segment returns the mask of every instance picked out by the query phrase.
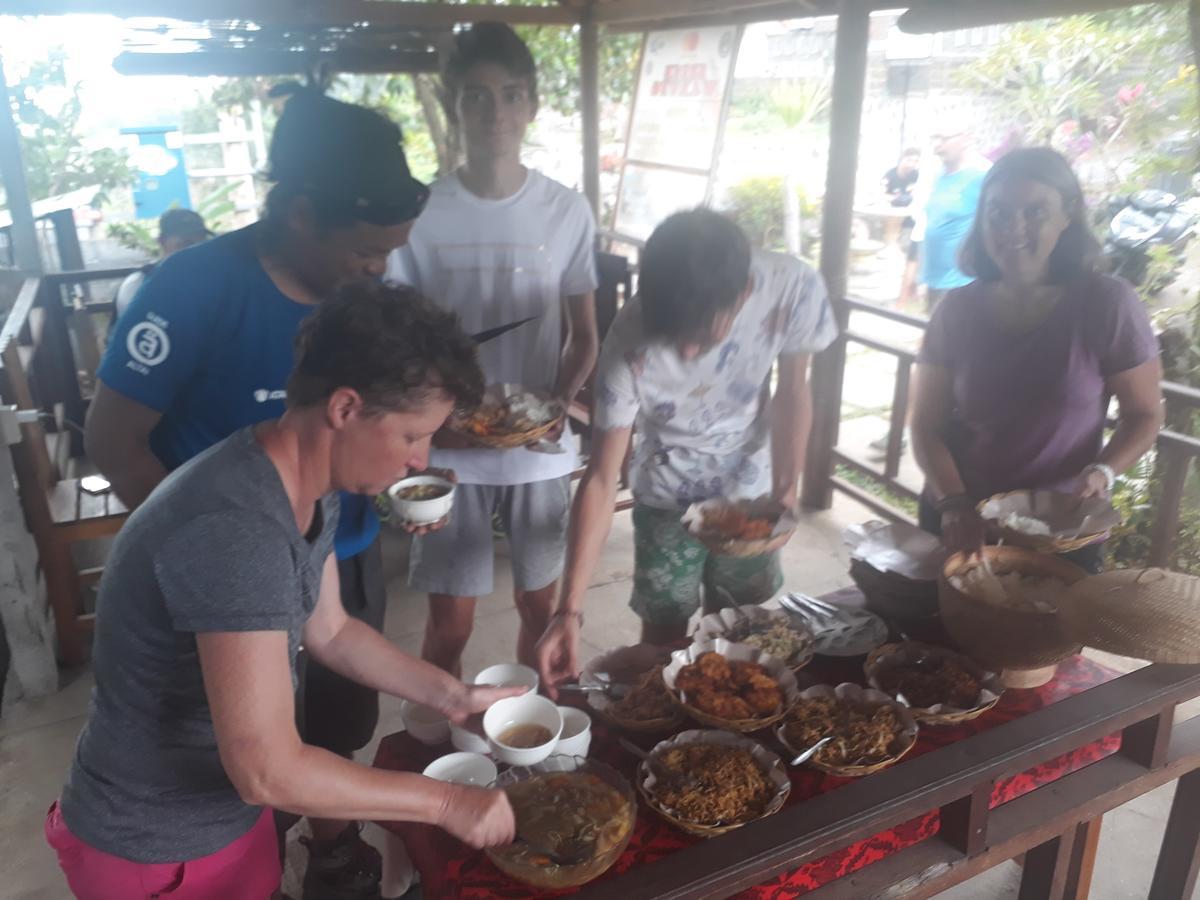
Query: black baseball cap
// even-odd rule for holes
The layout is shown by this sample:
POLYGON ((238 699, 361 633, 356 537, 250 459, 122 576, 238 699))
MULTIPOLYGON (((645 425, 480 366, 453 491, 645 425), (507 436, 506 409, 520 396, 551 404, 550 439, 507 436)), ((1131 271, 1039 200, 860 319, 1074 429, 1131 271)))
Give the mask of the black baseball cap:
POLYGON ((202 240, 212 236, 213 232, 208 228, 202 216, 193 210, 180 208, 174 208, 166 211, 159 217, 159 241, 162 242, 170 238, 181 238, 202 240))
POLYGON ((294 85, 283 91, 291 94, 275 128, 269 152, 269 180, 310 196, 325 209, 334 210, 349 218, 379 225, 393 225, 416 219, 429 197, 428 187, 411 175, 403 149, 401 128, 375 110, 333 99, 314 89, 294 85))

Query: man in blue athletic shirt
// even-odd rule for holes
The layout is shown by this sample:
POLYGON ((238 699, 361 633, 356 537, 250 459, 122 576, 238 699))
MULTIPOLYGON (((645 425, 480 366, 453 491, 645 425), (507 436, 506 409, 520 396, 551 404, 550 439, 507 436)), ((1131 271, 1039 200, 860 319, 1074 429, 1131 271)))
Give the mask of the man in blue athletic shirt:
MULTIPOLYGON (((399 128, 380 114, 303 89, 293 92, 277 125, 270 148, 270 189, 263 218, 253 225, 172 255, 152 274, 120 320, 98 374, 100 382, 86 423, 87 452, 131 509, 141 503, 167 473, 243 427, 282 415, 297 328, 340 284, 382 277, 389 252, 404 244, 429 192, 408 171, 399 128)), ((348 757, 371 740, 378 718, 378 695, 308 660, 301 681, 298 711, 305 741, 348 757)), ((344 493, 336 537, 342 599, 348 613, 381 630, 386 602, 378 542, 379 524, 368 497, 344 493)), ((353 823, 310 819, 313 832, 304 898, 378 897, 379 857, 361 840, 353 823)))

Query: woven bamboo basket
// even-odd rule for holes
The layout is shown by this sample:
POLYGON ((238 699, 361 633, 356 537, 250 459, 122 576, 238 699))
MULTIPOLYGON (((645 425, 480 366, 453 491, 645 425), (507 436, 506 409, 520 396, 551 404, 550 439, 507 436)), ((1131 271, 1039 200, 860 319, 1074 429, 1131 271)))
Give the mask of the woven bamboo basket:
MULTIPOLYGON (((910 709, 884 693, 873 689, 865 689, 856 684, 846 683, 834 687, 827 685, 818 685, 801 692, 801 701, 819 696, 833 696, 846 701, 869 706, 889 706, 894 709, 903 729, 893 742, 892 754, 880 761, 868 764, 838 765, 825 763, 819 759, 820 752, 807 760, 805 764, 815 769, 840 777, 860 777, 878 772, 898 762, 915 746, 918 733, 918 724, 910 709)), ((809 748, 796 746, 786 738, 787 717, 777 727, 775 733, 780 743, 794 755, 799 755, 809 748)))
POLYGON ((780 549, 788 543, 798 527, 799 521, 794 511, 767 497, 761 497, 753 500, 729 501, 722 499, 710 499, 691 505, 681 518, 681 523, 691 536, 712 553, 719 556, 739 558, 752 558, 768 554, 780 549), (705 513, 730 506, 741 506, 751 515, 775 519, 774 529, 770 536, 760 539, 738 539, 721 537, 705 530, 703 526, 705 513))
MULTIPOLYGON (((616 681, 635 682, 640 675, 657 665, 660 681, 663 666, 662 659, 669 659, 669 653, 663 649, 646 645, 636 645, 631 647, 618 647, 588 661, 580 675, 580 683, 589 686, 603 686, 615 677, 616 681)), ((628 719, 613 711, 614 701, 603 693, 588 693, 587 700, 588 707, 610 724, 627 731, 651 734, 658 734, 676 730, 683 722, 685 715, 663 683, 663 690, 673 703, 671 715, 652 719, 628 719)))
POLYGON ((495 449, 511 449, 523 446, 540 440, 550 432, 559 420, 555 419, 547 423, 527 431, 502 434, 480 435, 469 431, 459 422, 446 425, 449 429, 477 446, 495 449))
MULTIPOLYGON (((999 669, 1034 669, 1052 665, 1078 653, 1083 644, 1065 630, 1061 619, 1056 613, 999 606, 961 592, 950 583, 949 578, 965 573, 980 563, 961 553, 947 559, 939 585, 939 605, 946 632, 966 654, 983 665, 999 669)), ((1027 575, 1042 575, 1059 579, 1068 587, 1088 577, 1084 570, 1062 559, 1015 547, 986 547, 982 554, 997 574, 1015 571, 1027 575)))
POLYGON ((990 536, 1003 545, 1022 548, 1045 554, 1060 554, 1074 551, 1104 540, 1109 536, 1111 525, 1120 520, 1113 511, 1113 518, 1104 520, 1110 525, 1097 531, 1069 536, 1057 535, 1033 535, 1004 526, 999 520, 985 513, 985 508, 997 503, 1024 511, 1041 513, 1039 517, 1056 519, 1073 514, 1066 508, 1068 504, 1077 506, 1078 502, 1073 496, 1047 491, 1022 490, 997 494, 978 504, 977 509, 985 521, 990 536))
POLYGON ((966 668, 980 680, 982 687, 978 701, 972 708, 963 710, 943 707, 911 708, 912 715, 920 724, 937 725, 955 725, 977 718, 995 706, 1004 690, 1003 685, 997 673, 987 671, 971 658, 944 647, 916 642, 906 642, 899 644, 886 644, 877 648, 869 654, 864 665, 864 672, 870 686, 886 694, 879 681, 879 676, 891 663, 919 657, 941 657, 954 659, 966 668))
POLYGON ((1162 569, 1115 570, 1078 582, 1067 593, 1058 610, 1065 629, 1084 644, 1106 652, 1167 664, 1200 664, 1200 578, 1162 569))
POLYGON ((763 769, 775 789, 775 793, 760 816, 746 821, 719 825, 709 825, 682 818, 664 806, 652 790, 653 775, 649 764, 644 761, 639 765, 636 780, 638 791, 651 809, 666 821, 688 833, 703 837, 712 837, 724 834, 778 812, 783 806, 791 790, 791 782, 781 759, 774 753, 751 739, 721 731, 689 730, 657 744, 650 752, 656 754, 677 745, 692 743, 718 743, 742 748, 751 753, 763 769))
MULTIPOLYGON (((674 730, 682 724, 686 717, 684 712, 676 702, 671 716, 648 719, 629 719, 615 712, 613 702, 603 694, 588 694, 588 705, 610 724, 627 731, 651 734, 663 733, 674 730)), ((674 700, 674 696, 663 685, 663 689, 667 696, 674 700)))
POLYGON ((719 639, 695 643, 686 649, 673 653, 671 663, 664 669, 663 676, 664 682, 680 707, 695 721, 716 728, 745 734, 768 728, 781 720, 799 695, 798 687, 795 675, 784 662, 747 645, 734 643, 719 639), (678 672, 686 665, 693 663, 705 652, 717 652, 729 660, 742 660, 756 662, 763 666, 778 683, 783 693, 783 700, 775 712, 766 716, 742 719, 724 719, 706 712, 686 702, 675 682, 678 672))

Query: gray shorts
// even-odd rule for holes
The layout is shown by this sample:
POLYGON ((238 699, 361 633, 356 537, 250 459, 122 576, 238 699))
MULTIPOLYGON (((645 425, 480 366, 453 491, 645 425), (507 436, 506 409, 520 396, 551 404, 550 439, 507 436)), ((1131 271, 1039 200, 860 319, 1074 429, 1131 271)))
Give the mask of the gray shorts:
POLYGON ((492 594, 494 557, 493 515, 498 516, 507 535, 511 551, 514 585, 517 590, 539 590, 556 580, 562 573, 570 500, 570 475, 555 479, 519 485, 503 486, 464 484, 457 487, 449 522, 439 531, 414 537, 410 565, 409 584, 414 590, 464 597, 486 596, 492 594))

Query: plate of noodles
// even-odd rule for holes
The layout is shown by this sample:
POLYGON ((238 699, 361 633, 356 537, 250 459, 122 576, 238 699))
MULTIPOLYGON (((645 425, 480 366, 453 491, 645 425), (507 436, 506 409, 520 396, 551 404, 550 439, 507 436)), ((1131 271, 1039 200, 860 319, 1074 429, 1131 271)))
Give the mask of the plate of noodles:
POLYGON ((657 744, 637 770, 637 786, 647 804, 666 820, 687 832, 702 836, 718 835, 778 812, 783 806, 791 790, 791 782, 778 755, 749 738, 719 730, 688 730, 657 744))
POLYGON ((844 682, 837 686, 817 685, 802 692, 799 699, 776 729, 776 736, 795 756, 807 751, 825 737, 834 738, 806 761, 809 766, 842 777, 855 777, 871 774, 895 763, 915 746, 919 726, 908 708, 883 692, 844 682))

